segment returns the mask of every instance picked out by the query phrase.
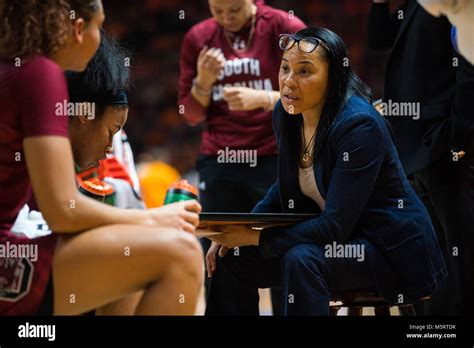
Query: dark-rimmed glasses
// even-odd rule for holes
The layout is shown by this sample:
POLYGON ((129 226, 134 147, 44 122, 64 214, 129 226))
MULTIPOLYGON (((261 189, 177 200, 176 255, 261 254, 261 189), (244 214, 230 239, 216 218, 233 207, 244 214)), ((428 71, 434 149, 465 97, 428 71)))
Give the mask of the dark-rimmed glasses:
POLYGON ((279 37, 279 47, 283 50, 288 50, 293 47, 296 42, 299 50, 305 53, 311 53, 320 45, 325 48, 329 53, 330 51, 326 44, 320 39, 315 37, 309 37, 301 39, 297 39, 294 35, 290 34, 281 34, 279 37))

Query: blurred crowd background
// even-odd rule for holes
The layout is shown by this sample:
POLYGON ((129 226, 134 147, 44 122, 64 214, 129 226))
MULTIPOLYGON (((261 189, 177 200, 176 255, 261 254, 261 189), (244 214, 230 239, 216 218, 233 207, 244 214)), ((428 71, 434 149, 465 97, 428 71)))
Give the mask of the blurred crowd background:
MULTIPOLYGON (((131 51, 131 67, 133 79, 133 87, 129 97, 130 101, 130 114, 125 128, 139 166, 153 161, 168 164, 160 170, 169 170, 172 178, 185 175, 193 171, 195 160, 199 150, 201 127, 188 127, 178 112, 177 95, 179 72, 179 53, 182 40, 187 30, 200 21, 210 17, 209 9, 207 0, 132 0, 110 1, 104 0, 106 17, 105 30, 114 36, 127 48, 131 51)), ((265 4, 287 11, 292 11, 308 25, 325 26, 340 35, 348 47, 350 62, 355 72, 371 87, 375 100, 382 95, 384 73, 388 52, 377 52, 367 49, 367 19, 372 0, 265 0, 265 4)), ((391 1, 394 8, 402 1, 391 1)))

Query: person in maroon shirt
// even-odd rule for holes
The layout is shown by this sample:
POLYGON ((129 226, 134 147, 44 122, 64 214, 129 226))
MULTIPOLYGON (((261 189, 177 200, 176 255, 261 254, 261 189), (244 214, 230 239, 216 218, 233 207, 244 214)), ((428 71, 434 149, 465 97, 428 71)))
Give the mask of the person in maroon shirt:
POLYGON ((100 43, 100 28, 104 20, 101 0, 8 0, 1 3, 0 10, 0 101, 2 106, 0 123, 0 315, 51 313, 64 315, 79 314, 126 299, 137 290, 145 289, 139 302, 132 306, 115 307, 116 311, 107 314, 193 314, 202 283, 202 249, 193 234, 199 219, 200 204, 194 201, 148 210, 125 210, 103 204, 80 193, 75 183, 74 160, 77 167, 86 168, 97 163, 109 148, 113 133, 122 128, 126 120, 126 113, 116 113, 112 128, 109 116, 87 121, 89 115, 73 114, 61 109, 61 105, 69 105, 64 70, 83 71, 100 43), (31 239, 22 233, 12 231, 12 225, 20 210, 33 194, 53 234, 31 239), (83 127, 84 137, 68 137, 68 116, 78 117, 76 127, 83 127), (42 308, 47 286, 52 288, 54 308, 42 308), (81 155, 73 157, 73 151, 82 145, 81 155), (97 144, 102 144, 102 151, 97 151, 97 144))
MULTIPOLYGON (((204 211, 239 212, 249 212, 276 179, 276 145, 271 120, 272 109, 279 98, 278 85, 278 72, 282 53, 277 44, 279 35, 283 33, 293 33, 305 27, 304 23, 291 12, 285 12, 265 5, 263 1, 241 0, 208 0, 212 17, 197 24, 188 31, 182 44, 180 57, 179 110, 189 124, 194 125, 204 123, 205 127, 197 167, 200 177, 200 201, 204 211)), ((218 257, 216 268, 208 285, 208 297, 206 314, 258 314, 258 299, 251 290, 247 291, 220 264, 218 257)), ((221 249, 218 244, 203 240, 203 245, 207 253, 206 261, 210 262, 221 249)))

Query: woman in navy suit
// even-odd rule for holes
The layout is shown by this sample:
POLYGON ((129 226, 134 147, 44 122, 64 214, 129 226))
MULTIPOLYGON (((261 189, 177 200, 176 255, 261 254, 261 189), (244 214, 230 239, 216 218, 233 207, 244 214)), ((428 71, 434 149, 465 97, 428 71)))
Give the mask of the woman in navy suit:
MULTIPOLYGON (((228 269, 244 283, 255 289, 280 285, 283 289, 284 314, 328 315, 330 295, 333 291, 364 289, 376 289, 382 297, 393 303, 402 304, 436 292, 438 282, 448 274, 427 212, 406 179, 386 122, 370 104, 370 90, 350 69, 344 43, 335 33, 323 28, 307 28, 292 35, 286 34, 280 36, 280 46, 284 51, 279 74, 280 99, 273 112, 273 124, 279 151, 279 178, 254 209, 254 213, 315 213, 315 218, 291 226, 275 227, 257 231, 241 226, 228 226, 222 229, 227 233, 210 238, 221 247, 219 253, 228 269), (241 247, 227 252, 228 248, 241 247)), ((209 277, 214 269, 215 253, 206 257, 209 277)))

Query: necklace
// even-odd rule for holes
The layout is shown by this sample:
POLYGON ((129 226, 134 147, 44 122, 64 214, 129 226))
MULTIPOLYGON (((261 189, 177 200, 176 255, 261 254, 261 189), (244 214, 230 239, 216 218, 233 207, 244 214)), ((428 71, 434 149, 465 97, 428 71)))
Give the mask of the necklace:
POLYGON ((230 47, 236 52, 240 53, 245 52, 249 48, 253 38, 255 32, 256 18, 256 7, 252 7, 252 17, 251 26, 248 38, 246 42, 244 43, 241 39, 240 41, 240 37, 234 38, 235 34, 231 33, 224 29, 224 33, 227 41, 230 47), (232 38, 234 42, 232 44, 232 38))
POLYGON ((304 144, 303 147, 303 155, 301 159, 301 164, 303 168, 305 168, 311 165, 312 161, 312 155, 309 150, 314 139, 317 131, 316 129, 314 133, 310 139, 309 143, 307 145, 306 142, 304 130, 304 124, 301 129, 303 137, 304 144))

